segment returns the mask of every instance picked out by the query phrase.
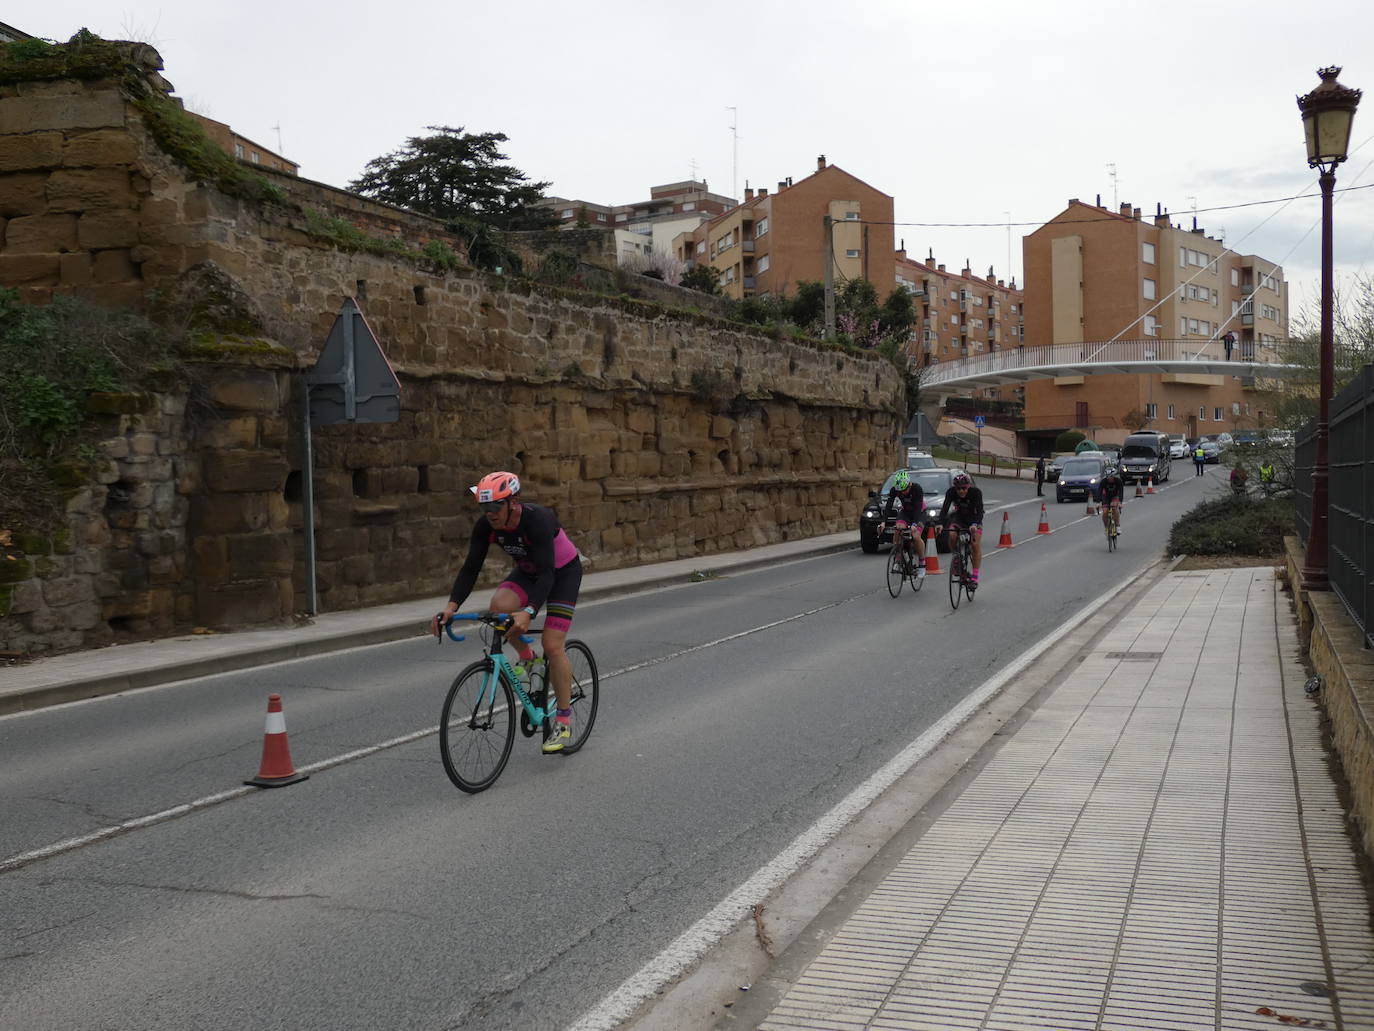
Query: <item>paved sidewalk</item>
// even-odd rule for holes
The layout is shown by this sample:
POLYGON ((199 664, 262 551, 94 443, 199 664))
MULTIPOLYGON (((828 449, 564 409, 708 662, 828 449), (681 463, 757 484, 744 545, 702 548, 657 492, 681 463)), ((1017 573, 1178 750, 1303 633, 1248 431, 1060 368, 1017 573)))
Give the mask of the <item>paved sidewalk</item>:
MULTIPOLYGON (((442 608, 447 596, 334 613, 325 613, 300 626, 215 634, 193 635, 58 655, 15 667, 0 667, 0 715, 194 677, 215 674, 349 648, 420 636, 434 613, 442 608)), ((859 538, 854 530, 744 550, 599 572, 592 563, 583 579, 579 600, 586 601, 687 581, 695 572, 736 572, 808 556, 857 548, 859 538)), ((475 607, 486 603, 491 589, 480 587, 469 601, 475 607)))
POLYGON ((719 1025, 771 1031, 1117 1029, 1374 1029, 1374 943, 1369 904, 1343 823, 1344 810, 1326 766, 1316 703, 1305 696, 1294 621, 1270 567, 1169 573, 1134 604, 1086 658, 1025 721, 790 984, 772 983, 771 1014, 740 1004, 719 1025))

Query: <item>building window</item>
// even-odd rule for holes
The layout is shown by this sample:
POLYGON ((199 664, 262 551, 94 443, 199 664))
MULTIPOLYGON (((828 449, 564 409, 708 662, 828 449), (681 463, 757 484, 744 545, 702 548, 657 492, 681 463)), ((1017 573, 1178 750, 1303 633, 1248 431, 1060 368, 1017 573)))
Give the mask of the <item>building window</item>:
POLYGON ((682 204, 682 211, 690 211, 695 210, 696 206, 695 202, 689 202, 682 204))
POLYGON ((234 156, 239 159, 243 159, 245 155, 245 149, 241 143, 234 143, 234 156))
POLYGON ((765 217, 756 221, 755 236, 757 238, 767 234, 769 230, 769 219, 765 217))
POLYGON ((604 213, 599 213, 595 216, 598 222, 607 222, 607 215, 604 213))
POLYGON ((1207 417, 1207 410, 1205 406, 1200 406, 1199 409, 1199 416, 1198 414, 1199 421, 1206 421, 1207 417))
POLYGON ((856 211, 846 211, 844 218, 847 221, 857 221, 859 218, 859 213, 856 211))
POLYGON ((628 220, 628 212, 621 212, 616 214, 615 219, 618 222, 623 222, 628 220))
POLYGON ((574 213, 572 209, 563 209, 560 214, 560 218, 569 219, 573 217, 574 213))
POLYGON ((1144 334, 1148 337, 1154 337, 1158 336, 1159 329, 1158 322, 1155 316, 1147 314, 1144 318, 1144 334))
POLYGON ((1224 417, 1224 411, 1222 407, 1218 406, 1214 408, 1214 421, 1223 421, 1224 417))
POLYGON ((1230 269, 1231 285, 1238 287, 1239 285, 1239 270, 1235 268, 1230 269))
POLYGON ((758 260, 756 264, 756 271, 760 273, 767 271, 770 265, 770 260, 769 255, 762 255, 758 260))
POLYGON ((1155 246, 1153 243, 1145 242, 1142 245, 1142 259, 1144 263, 1155 264, 1156 258, 1155 246))
POLYGON ((696 242, 696 254, 704 254, 706 249, 706 243, 704 240, 696 242))
POLYGON ((1150 278, 1143 278, 1143 295, 1145 299, 1154 300, 1156 297, 1156 281, 1150 278))
POLYGON ((858 249, 846 249, 845 254, 846 258, 858 258, 860 253, 858 249))
POLYGON ((260 157, 258 151, 250 151, 250 161, 255 164, 260 164, 260 157))
POLYGON ((1145 407, 1145 414, 1147 418, 1152 420, 1157 418, 1157 405, 1154 403, 1147 403, 1145 407))
POLYGON ((1241 407, 1240 403, 1236 403, 1232 402, 1232 416, 1239 416, 1241 413, 1241 407))
POLYGON ((1167 418, 1171 421, 1175 419, 1175 404, 1169 404, 1167 408, 1167 418))

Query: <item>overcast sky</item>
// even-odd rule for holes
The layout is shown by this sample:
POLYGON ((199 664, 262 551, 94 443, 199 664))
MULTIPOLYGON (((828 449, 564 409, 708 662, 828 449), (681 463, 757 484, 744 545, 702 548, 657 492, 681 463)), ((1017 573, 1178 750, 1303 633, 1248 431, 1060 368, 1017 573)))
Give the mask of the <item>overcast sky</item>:
MULTIPOLYGON (((1010 271, 1021 282, 1020 236, 1061 211, 1068 198, 1129 202, 1151 215, 1160 202, 1179 221, 1198 224, 1236 249, 1279 262, 1287 269, 1295 311, 1316 297, 1319 200, 1207 210, 1316 192, 1316 174, 1307 168, 1296 96, 1318 85, 1317 67, 1341 64, 1343 85, 1374 90, 1374 33, 1374 2, 1347 0, 1295 6, 1290 0, 1114 2, 988 0, 968 5, 889 0, 655 3, 651 0, 473 2, 261 0, 4 0, 0 19, 39 37, 64 40, 84 26, 104 37, 142 39, 160 49, 168 78, 188 105, 266 146, 283 151, 310 178, 343 187, 373 159, 435 124, 506 133, 509 159, 556 195, 613 204, 646 199, 650 185, 699 177, 727 196, 814 172, 818 153, 895 198, 898 237, 913 256, 1008 274, 1008 228, 939 227, 914 223, 1030 223, 1010 231, 1010 271)), ((1374 188, 1338 196, 1335 219, 1337 276, 1374 272, 1374 188)), ((1374 96, 1355 120, 1350 160, 1338 170, 1338 187, 1374 185, 1374 96)))

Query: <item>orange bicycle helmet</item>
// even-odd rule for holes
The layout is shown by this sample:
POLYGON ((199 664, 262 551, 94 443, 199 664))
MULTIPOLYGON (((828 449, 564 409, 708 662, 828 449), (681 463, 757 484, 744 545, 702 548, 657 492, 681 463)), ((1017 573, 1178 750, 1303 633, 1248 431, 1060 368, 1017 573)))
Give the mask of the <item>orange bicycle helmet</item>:
POLYGON ((469 488, 480 505, 512 499, 520 494, 521 487, 519 479, 513 472, 497 471, 488 474, 481 479, 478 484, 469 488))

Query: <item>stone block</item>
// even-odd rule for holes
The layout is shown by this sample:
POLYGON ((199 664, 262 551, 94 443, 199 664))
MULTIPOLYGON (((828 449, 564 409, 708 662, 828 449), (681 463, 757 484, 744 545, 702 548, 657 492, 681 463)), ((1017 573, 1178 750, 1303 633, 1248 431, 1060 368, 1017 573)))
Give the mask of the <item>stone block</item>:
POLYGON ((0 173, 56 168, 60 166, 62 154, 62 134, 54 131, 24 135, 0 136, 0 173))
POLYGON ((139 219, 135 212, 124 210, 104 210, 81 214, 77 224, 78 240, 83 249, 98 250, 112 248, 131 248, 139 244, 139 219))
POLYGON ((0 254, 0 285, 8 287, 25 286, 54 285, 59 282, 61 270, 60 257, 56 254, 0 254))
POLYGON ((129 173, 121 169, 63 169, 50 174, 46 187, 46 196, 49 210, 57 212, 82 212, 109 209, 126 209, 135 207, 138 199, 131 185, 129 173))
POLYGON ((260 450, 239 450, 208 452, 202 456, 204 484, 211 490, 219 493, 280 491, 283 487, 289 470, 286 460, 280 453, 260 450))
POLYGON ((128 249, 114 249, 101 251, 95 254, 93 264, 93 278, 96 283, 104 284, 125 283, 139 278, 136 267, 130 259, 128 249))
POLYGON ((291 576, 294 564, 294 545, 292 535, 277 533, 227 537, 229 565, 236 579, 272 579, 291 576))
POLYGON ((46 130, 87 129, 122 127, 125 123, 125 103, 118 91, 112 89, 108 91, 61 95, 32 95, 0 98, 0 136, 40 132, 46 130))
POLYGON ((282 401, 277 376, 272 372, 251 370, 219 371, 207 386, 207 399, 213 404, 226 409, 242 411, 277 411, 282 401))
POLYGON ((60 255, 60 282, 64 285, 81 286, 93 282, 92 257, 86 253, 78 252, 60 255))
POLYGON ((50 608, 58 608, 83 602, 93 602, 95 597, 92 583, 88 577, 65 577, 46 581, 42 585, 43 600, 50 608))
POLYGON ((138 146, 133 137, 123 130, 96 130, 69 137, 62 151, 62 164, 68 167, 96 167, 134 164, 138 158, 138 146))
POLYGON ((214 450, 255 447, 258 443, 259 418, 251 414, 205 421, 200 427, 197 436, 197 443, 203 447, 214 450))
POLYGON ((215 628, 226 628, 282 621, 290 616, 290 606, 282 604, 282 593, 279 583, 269 580, 263 580, 211 586, 201 585, 196 592, 196 619, 202 625, 215 628))
POLYGON ((210 537, 200 536, 192 544, 193 567, 196 579, 201 583, 221 582, 231 578, 230 572, 228 538, 224 537, 210 537))
POLYGON ((76 226, 77 220, 75 215, 46 213, 10 218, 6 228, 6 251, 10 254, 33 253, 53 253, 79 250, 76 226))
POLYGON ((190 500, 189 525, 195 535, 216 535, 254 532, 285 525, 289 514, 285 501, 279 495, 265 494, 231 493, 199 496, 190 500))

